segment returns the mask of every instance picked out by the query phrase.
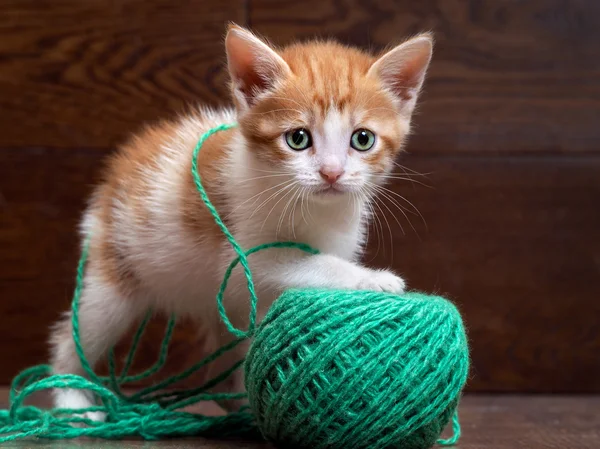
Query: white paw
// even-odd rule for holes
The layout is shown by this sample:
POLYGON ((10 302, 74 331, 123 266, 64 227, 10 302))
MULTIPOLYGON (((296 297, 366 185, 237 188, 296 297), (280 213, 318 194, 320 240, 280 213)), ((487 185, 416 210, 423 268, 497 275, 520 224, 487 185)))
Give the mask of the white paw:
MULTIPOLYGON (((92 407, 95 405, 88 395, 84 391, 73 389, 56 389, 54 392, 54 400, 56 408, 77 410, 92 407)), ((74 414, 94 421, 103 422, 106 418, 106 414, 103 412, 95 411, 91 411, 80 414, 74 413, 74 414)))
POLYGON ((93 421, 102 422, 106 421, 106 413, 98 411, 94 412, 87 412, 83 414, 83 418, 84 417, 93 421))
POLYGON ((405 292, 405 283, 403 279, 390 271, 384 270, 369 270, 359 282, 357 288, 359 290, 379 291, 399 294, 405 292))

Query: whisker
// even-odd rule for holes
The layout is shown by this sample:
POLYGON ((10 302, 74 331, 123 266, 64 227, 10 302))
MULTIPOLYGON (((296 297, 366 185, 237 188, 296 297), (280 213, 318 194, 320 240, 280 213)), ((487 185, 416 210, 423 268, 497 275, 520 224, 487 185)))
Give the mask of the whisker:
MULTIPOLYGON (((260 231, 262 232, 263 229, 270 215, 279 203, 284 199, 291 193, 294 192, 293 187, 299 182, 295 181, 294 183, 290 185, 285 187, 285 191, 286 189, 288 191, 275 203, 267 215, 261 226, 260 231)), ((277 239, 277 234, 276 237, 277 239)))
MULTIPOLYGON (((390 226, 386 216, 376 200, 374 202, 375 205, 381 213, 381 214, 387 225, 390 238, 391 258, 392 262, 393 260, 393 234, 390 226)), ((385 244, 384 246, 384 256, 385 254, 385 244)))
MULTIPOLYGON (((408 172, 406 168, 403 166, 399 164, 395 163, 396 166, 400 168, 405 176, 410 177, 412 174, 408 172)), ((415 188, 414 182, 412 185, 413 191, 416 191, 416 186, 415 188)), ((414 175, 417 176, 419 175, 414 175)))
MULTIPOLYGON (((428 226, 426 221, 421 213, 417 207, 411 202, 401 195, 393 191, 382 186, 378 186, 374 187, 380 192, 386 192, 396 197, 409 204, 424 223, 426 230, 428 230, 428 226)), ((415 216, 415 213, 405 208, 400 208, 407 212, 411 213, 415 216)))
MULTIPOLYGON (((375 184, 369 183, 371 188, 378 194, 388 193, 392 193, 394 192, 379 185, 375 184)), ((405 211, 413 215, 419 215, 414 211, 408 208, 407 206, 399 205, 400 208, 405 211)))
MULTIPOLYGON (((293 211, 294 201, 297 196, 299 192, 299 189, 295 189, 292 193, 285 206, 281 214, 276 232, 276 238, 277 238, 283 226, 285 215, 288 214, 290 220, 292 218, 291 215, 293 211)), ((293 234, 295 231, 293 225, 292 226, 291 226, 293 234)), ((286 238, 288 238, 287 235, 286 233, 286 238)), ((288 233, 289 235, 289 228, 288 233)))
POLYGON ((270 174, 272 175, 267 175, 259 176, 242 180, 236 183, 238 185, 244 184, 245 183, 254 181, 260 179, 271 178, 276 177, 289 176, 289 174, 270 174))
POLYGON ((374 184, 371 183, 374 188, 387 192, 392 195, 399 198, 400 199, 405 202, 408 203, 415 212, 413 212, 407 209, 406 210, 411 213, 420 215, 419 211, 414 204, 404 197, 396 192, 390 189, 380 185, 374 184))
POLYGON ((310 208, 310 196, 311 192, 310 188, 306 187, 306 200, 307 198, 306 204, 306 208, 308 216, 309 222, 315 223, 315 220, 313 216, 312 215, 310 208))
POLYGON ((256 208, 251 215, 250 218, 259 211, 272 199, 277 196, 281 193, 285 191, 292 186, 293 186, 296 181, 288 181, 287 185, 284 186, 278 190, 278 191, 271 195, 256 208))
MULTIPOLYGON (((288 210, 294 199, 297 195, 300 189, 296 189, 293 193, 291 197, 287 202, 282 212, 278 221, 278 224, 276 232, 276 237, 278 236, 282 226, 283 226, 284 217, 288 210)), ((290 220, 291 218, 291 209, 290 211, 290 220)))
MULTIPOLYGON (((404 228, 398 219, 394 213, 385 202, 382 199, 381 203, 388 211, 396 221, 400 227, 401 232, 402 230, 402 235, 406 235, 406 232, 404 232, 404 228)), ((406 214, 401 210, 400 211, 406 218, 406 214)), ((407 217, 407 219, 410 224, 410 219, 409 221, 407 217)), ((388 199, 390 198, 388 197, 384 197, 388 199)))
POLYGON ((394 165, 395 165, 400 168, 404 171, 408 172, 415 175, 420 176, 426 177, 429 175, 433 174, 433 172, 423 173, 418 172, 395 161, 392 161, 394 165))
MULTIPOLYGON (((369 215, 372 219, 373 227, 374 227, 377 239, 377 249, 375 255, 369 260, 371 261, 375 259, 379 253, 380 249, 381 242, 380 231, 380 227, 382 230, 382 225, 372 205, 372 201, 365 201, 365 206, 367 207, 369 215)), ((359 191, 365 195, 365 188, 361 187, 359 191)))
POLYGON ((287 174, 292 175, 294 174, 290 172, 282 171, 266 170, 253 167, 246 167, 246 169, 250 170, 264 173, 277 174, 287 174))
MULTIPOLYGON (((383 197, 389 200, 392 204, 396 206, 409 223, 411 227, 415 232, 418 236, 418 234, 411 221, 404 211, 400 206, 394 199, 384 192, 380 192, 383 197)), ((403 235, 407 235, 406 234, 404 230, 403 227, 396 216, 389 208, 385 202, 381 201, 384 206, 388 209, 400 227, 403 234, 403 235)))
POLYGON ((385 190, 391 194, 395 195, 395 196, 409 204, 415 211, 424 223, 426 230, 428 230, 428 226, 426 221, 424 217, 421 213, 419 209, 410 201, 401 195, 391 190, 384 188, 386 187, 381 187, 385 190))
POLYGON ((383 227, 381 221, 375 211, 371 203, 369 203, 369 206, 371 210, 371 212, 374 218, 374 223, 376 223, 375 230, 376 228, 377 240, 377 249, 376 253, 374 256, 375 259, 377 257, 380 251, 383 232, 383 227))
POLYGON ((387 180, 399 180, 406 181, 410 182, 414 184, 418 184, 427 188, 433 188, 433 187, 422 182, 411 178, 404 177, 400 175, 386 175, 378 174, 380 175, 375 175, 379 178, 387 180))
POLYGON ((301 213, 303 221, 307 226, 310 226, 306 219, 304 212, 304 205, 305 195, 307 191, 307 187, 303 187, 302 189, 301 208, 301 213))
POLYGON ((303 190, 299 189, 298 190, 298 194, 297 194, 292 207, 291 212, 292 234, 294 239, 296 239, 295 226, 295 213, 297 209, 298 202, 302 193, 303 190))
MULTIPOLYGON (((267 192, 287 183, 291 182, 293 180, 288 180, 281 183, 263 190, 260 192, 247 199, 240 204, 232 211, 224 218, 229 218, 238 209, 249 201, 267 192)), ((257 202, 258 198, 257 199, 253 204, 257 202)))
POLYGON ((383 176, 401 176, 413 179, 417 177, 425 178, 429 178, 427 174, 419 174, 407 172, 400 173, 394 172, 389 172, 391 173, 387 173, 380 175, 383 176))

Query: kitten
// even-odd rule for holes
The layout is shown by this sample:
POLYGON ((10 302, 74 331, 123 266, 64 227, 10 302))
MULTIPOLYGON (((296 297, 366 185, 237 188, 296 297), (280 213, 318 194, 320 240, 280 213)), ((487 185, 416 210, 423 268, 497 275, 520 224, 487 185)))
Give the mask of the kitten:
MULTIPOLYGON (((211 341, 211 350, 223 344, 229 337, 216 312, 215 297, 226 267, 235 255, 198 196, 191 174, 192 151, 201 133, 219 124, 237 122, 239 126, 209 137, 199 155, 199 170, 209 196, 243 248, 277 240, 302 241, 320 250, 322 254, 309 256, 295 249, 271 249, 251 256, 250 262, 257 286, 260 314, 264 314, 271 302, 286 288, 367 289, 399 293, 405 289, 404 281, 391 271, 370 269, 358 263, 369 218, 368 205, 375 193, 375 187, 385 181, 409 131, 411 116, 432 55, 432 36, 421 34, 378 57, 332 42, 299 43, 277 50, 245 29, 232 24, 227 33, 226 49, 235 109, 215 110, 203 109, 174 121, 150 126, 129 141, 109 161, 103 182, 96 188, 83 219, 81 237, 91 239, 80 308, 81 338, 86 355, 93 366, 149 308, 195 319, 211 341)), ((67 314, 53 329, 51 362, 55 373, 83 373, 72 340, 70 318, 67 314)), ((246 284, 241 270, 236 270, 226 294, 226 307, 236 326, 243 326, 248 307, 246 284)), ((91 398, 79 390, 55 391, 56 407, 80 408, 92 405, 91 398)), ((226 387, 243 392, 243 380, 239 373, 226 387)), ((214 364, 217 371, 230 365, 231 359, 214 364)), ((93 419, 103 419, 99 413, 91 413, 93 419)), ((237 360, 243 353, 230 355, 237 360)))

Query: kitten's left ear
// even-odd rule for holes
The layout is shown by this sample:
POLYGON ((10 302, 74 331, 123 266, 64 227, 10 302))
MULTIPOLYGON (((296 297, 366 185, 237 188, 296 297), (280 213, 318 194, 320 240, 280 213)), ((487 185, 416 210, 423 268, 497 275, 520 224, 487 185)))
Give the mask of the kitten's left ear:
POLYGON ((399 45, 379 58, 370 68, 367 76, 374 76, 380 79, 384 86, 394 94, 400 101, 400 111, 410 116, 413 110, 422 85, 432 56, 433 44, 432 34, 424 33, 399 45))

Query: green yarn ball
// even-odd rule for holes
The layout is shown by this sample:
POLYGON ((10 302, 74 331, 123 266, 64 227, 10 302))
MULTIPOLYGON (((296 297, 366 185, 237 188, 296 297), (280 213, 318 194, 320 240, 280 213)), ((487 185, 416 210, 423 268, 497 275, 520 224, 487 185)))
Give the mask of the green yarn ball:
POLYGON ((378 292, 358 291, 292 290, 286 292, 275 302, 258 328, 245 362, 246 385, 250 405, 263 435, 278 446, 287 448, 422 449, 431 447, 437 440, 456 409, 468 372, 469 358, 467 341, 461 317, 455 306, 443 298, 416 293, 407 293, 400 296, 378 292))

